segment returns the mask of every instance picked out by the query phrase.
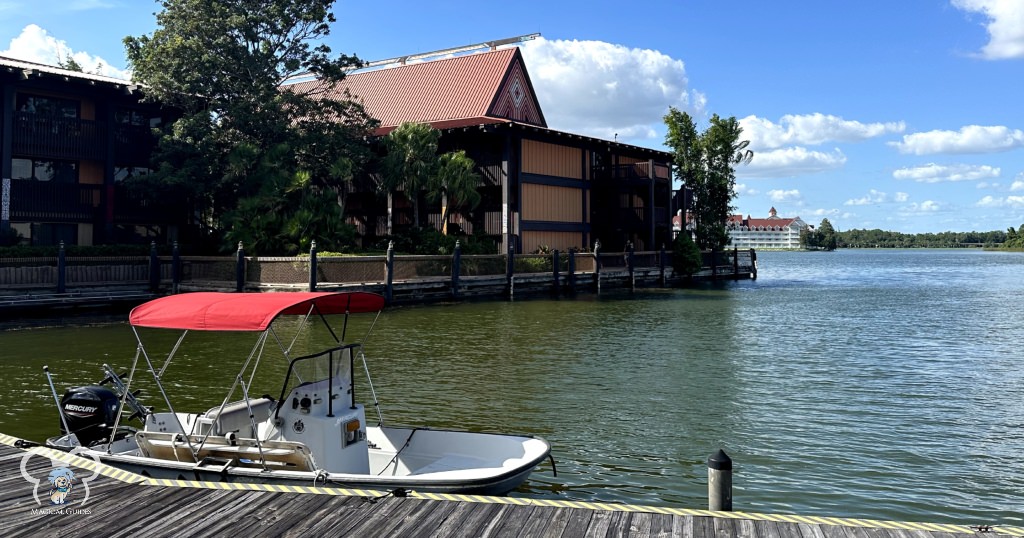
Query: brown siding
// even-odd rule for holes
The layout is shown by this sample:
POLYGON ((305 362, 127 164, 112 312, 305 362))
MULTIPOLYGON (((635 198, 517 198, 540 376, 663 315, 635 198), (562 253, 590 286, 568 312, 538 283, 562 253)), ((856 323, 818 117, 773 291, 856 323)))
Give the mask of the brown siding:
POLYGON ((583 222, 582 213, 582 195, 580 189, 527 183, 522 185, 522 214, 525 221, 583 222))
POLYGON ((582 234, 578 232, 559 232, 537 231, 526 231, 523 232, 521 241, 523 252, 529 253, 538 250, 541 245, 545 246, 553 250, 558 250, 563 253, 568 251, 571 247, 584 248, 582 244, 582 234))
POLYGON ((96 116, 95 103, 90 100, 82 100, 80 103, 80 119, 85 120, 96 120, 96 116))
POLYGON ((79 179, 79 183, 86 184, 104 184, 104 171, 101 163, 94 161, 80 161, 79 179))
POLYGON ((522 140, 522 173, 545 175, 566 178, 579 179, 583 178, 581 149, 531 140, 522 140))

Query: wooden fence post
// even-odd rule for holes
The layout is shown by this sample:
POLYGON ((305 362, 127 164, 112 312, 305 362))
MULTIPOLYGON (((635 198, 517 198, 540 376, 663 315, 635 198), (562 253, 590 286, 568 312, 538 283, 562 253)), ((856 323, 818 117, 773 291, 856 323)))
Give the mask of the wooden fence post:
POLYGON ((570 249, 568 253, 568 266, 567 270, 568 284, 568 289, 570 293, 574 293, 576 289, 576 276, 575 251, 570 249))
POLYGON ((513 236, 510 235, 508 243, 506 272, 507 294, 510 299, 514 297, 514 269, 515 247, 513 236))
POLYGON ((385 272, 385 299, 387 304, 391 304, 393 300, 393 284, 394 262, 394 245, 393 241, 389 241, 389 243, 386 255, 385 272))
POLYGON ((157 251, 157 247, 155 241, 152 241, 149 257, 149 288, 151 292, 157 292, 160 285, 160 270, 161 266, 157 251))
POLYGON ((626 258, 628 274, 630 282, 630 287, 631 291, 635 291, 635 248, 633 242, 629 241, 627 244, 628 249, 626 258))
POLYGON ((553 293, 559 293, 560 287, 560 261, 559 252, 556 248, 552 253, 553 271, 553 293))
POLYGON ((243 243, 239 240, 236 256, 236 292, 243 292, 245 283, 245 257, 243 243))
POLYGON ((66 289, 66 255, 64 242, 60 241, 59 245, 57 265, 57 293, 65 293, 66 289))
POLYGON ((178 242, 174 240, 172 254, 172 293, 176 294, 178 293, 181 280, 181 262, 178 242))
POLYGON ((461 248, 460 241, 457 240, 454 248, 451 272, 451 294, 453 299, 457 299, 459 296, 459 292, 461 265, 461 248))
POLYGON ((659 284, 662 288, 666 286, 666 250, 665 245, 666 244, 662 243, 660 252, 659 261, 659 284))
POLYGON ((309 279, 308 291, 312 292, 317 290, 317 274, 318 268, 317 249, 315 240, 312 240, 310 250, 309 279))
POLYGON ((733 262, 734 267, 733 274, 733 279, 738 281, 739 275, 738 249, 738 247, 734 247, 733 258, 733 262))

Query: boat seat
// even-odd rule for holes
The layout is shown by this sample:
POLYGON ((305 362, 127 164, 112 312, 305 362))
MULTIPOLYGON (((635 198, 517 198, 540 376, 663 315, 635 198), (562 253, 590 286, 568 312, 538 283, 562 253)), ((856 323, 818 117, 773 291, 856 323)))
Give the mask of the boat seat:
MULTIPOLYGON (((244 399, 226 405, 222 412, 220 406, 213 407, 201 416, 208 419, 214 428, 209 433, 217 435, 223 435, 229 432, 236 432, 239 436, 248 438, 255 437, 255 433, 252 428, 252 422, 249 417, 249 410, 244 399)), ((248 404, 252 409, 256 425, 265 421, 271 416, 275 401, 267 397, 251 399, 248 404)))
POLYGON ((269 470, 304 471, 315 471, 317 466, 308 447, 302 443, 287 441, 262 441, 259 447, 254 439, 236 438, 232 439, 222 436, 207 436, 204 444, 202 436, 189 436, 192 446, 198 448, 202 446, 195 458, 183 434, 177 433, 151 432, 137 432, 135 436, 141 456, 169 461, 190 462, 201 461, 205 458, 218 458, 231 460, 231 466, 263 469, 260 452, 269 470))

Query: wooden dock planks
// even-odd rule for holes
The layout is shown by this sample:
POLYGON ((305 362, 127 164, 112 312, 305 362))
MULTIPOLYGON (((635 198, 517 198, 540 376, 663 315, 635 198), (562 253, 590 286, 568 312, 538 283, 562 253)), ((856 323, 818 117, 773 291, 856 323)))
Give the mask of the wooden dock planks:
MULTIPOLYGON (((528 499, 450 500, 414 494, 408 497, 297 493, 241 488, 160 486, 149 480, 131 483, 79 466, 80 460, 71 465, 80 478, 88 478, 89 497, 83 505, 85 487, 78 479, 66 514, 43 514, 39 511, 59 508, 49 506, 47 474, 54 467, 44 453, 33 453, 24 464, 27 474, 43 481, 36 487, 43 505, 37 505, 32 493, 33 485, 20 473, 26 451, 0 443, 0 534, 6 538, 18 536, 264 536, 408 536, 457 537, 510 536, 562 538, 602 536, 712 538, 955 538, 984 536, 965 527, 943 526, 941 530, 918 530, 916 524, 893 524, 864 526, 823 523, 802 523, 774 520, 753 514, 702 512, 698 515, 664 513, 672 509, 573 502, 532 502, 528 499)), ((1008 535, 1024 536, 1014 528, 1008 535)))

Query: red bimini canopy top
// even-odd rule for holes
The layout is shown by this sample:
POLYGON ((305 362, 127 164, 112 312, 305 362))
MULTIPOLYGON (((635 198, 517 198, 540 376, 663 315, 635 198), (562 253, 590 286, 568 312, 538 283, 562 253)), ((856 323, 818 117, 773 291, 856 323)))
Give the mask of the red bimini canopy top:
POLYGON ((305 315, 315 306, 315 311, 325 315, 332 314, 377 312, 383 309, 385 302, 381 295, 364 292, 293 292, 259 293, 195 292, 168 296, 149 301, 133 309, 129 317, 131 325, 141 327, 210 331, 265 331, 279 315, 305 315))

